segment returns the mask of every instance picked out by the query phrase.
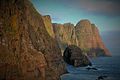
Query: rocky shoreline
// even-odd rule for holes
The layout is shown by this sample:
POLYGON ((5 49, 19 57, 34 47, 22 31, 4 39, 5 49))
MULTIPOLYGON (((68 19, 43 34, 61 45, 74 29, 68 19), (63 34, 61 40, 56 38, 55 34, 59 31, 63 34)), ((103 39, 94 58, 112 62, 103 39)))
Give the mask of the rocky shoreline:
POLYGON ((37 12, 33 5, 32 4, 29 0, 0 0, 0 80, 60 80, 60 75, 66 73, 66 65, 65 61, 70 64, 77 67, 91 65, 91 63, 88 59, 87 56, 91 57, 104 56, 110 56, 109 52, 102 42, 97 27, 92 27, 92 25, 88 20, 84 20, 80 21, 74 28, 74 25, 72 24, 67 23, 63 25, 61 24, 53 24, 52 25, 50 16, 43 16, 37 12), (64 56, 62 56, 62 52, 64 52, 64 56), (92 38, 92 40, 89 39, 92 38), (75 46, 70 46, 73 45, 75 46))

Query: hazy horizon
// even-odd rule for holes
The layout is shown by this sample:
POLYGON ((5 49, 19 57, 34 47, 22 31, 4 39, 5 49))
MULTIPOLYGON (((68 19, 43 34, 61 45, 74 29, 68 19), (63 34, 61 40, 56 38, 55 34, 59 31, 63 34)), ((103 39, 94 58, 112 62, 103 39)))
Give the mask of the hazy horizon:
POLYGON ((113 1, 115 0, 50 0, 31 0, 31 1, 38 12, 43 15, 50 15, 53 23, 65 23, 70 22, 74 24, 75 25, 82 19, 87 19, 91 21, 91 23, 97 24, 96 25, 99 29, 100 33, 104 43, 105 43, 105 46, 109 49, 113 56, 116 55, 120 55, 120 46, 119 48, 120 42, 120 36, 119 38, 120 30, 120 12, 120 4, 119 6, 120 1, 119 0, 113 1))

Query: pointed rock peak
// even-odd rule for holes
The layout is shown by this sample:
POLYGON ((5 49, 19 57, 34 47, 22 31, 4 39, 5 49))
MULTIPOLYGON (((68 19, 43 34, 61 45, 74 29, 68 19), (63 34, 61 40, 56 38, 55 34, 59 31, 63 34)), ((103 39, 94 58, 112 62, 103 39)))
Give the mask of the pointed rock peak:
POLYGON ((87 19, 82 19, 84 20, 80 20, 77 24, 76 26, 87 27, 91 25, 90 21, 87 19))

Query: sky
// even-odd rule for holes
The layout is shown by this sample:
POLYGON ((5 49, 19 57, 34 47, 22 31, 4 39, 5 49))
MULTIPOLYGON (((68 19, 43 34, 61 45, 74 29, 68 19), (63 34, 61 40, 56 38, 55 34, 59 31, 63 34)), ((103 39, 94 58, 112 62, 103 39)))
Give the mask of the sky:
POLYGON ((103 40, 103 41, 107 47, 113 55, 120 55, 120 35, 119 37, 120 31, 120 0, 31 0, 34 6, 40 14, 45 15, 50 15, 53 23, 65 23, 70 22, 74 24, 75 25, 82 19, 87 19, 91 21, 89 22, 96 24, 97 28, 98 27, 103 40))

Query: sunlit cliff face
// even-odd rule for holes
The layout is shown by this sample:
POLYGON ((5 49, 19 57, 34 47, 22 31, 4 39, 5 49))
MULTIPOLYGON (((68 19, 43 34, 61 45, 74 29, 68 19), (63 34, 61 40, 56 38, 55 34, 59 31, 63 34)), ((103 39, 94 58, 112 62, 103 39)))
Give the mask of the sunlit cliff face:
POLYGON ((88 19, 92 22, 96 24, 96 25, 100 31, 101 37, 102 35, 103 42, 105 42, 105 45, 114 53, 113 56, 116 53, 120 53, 120 46, 119 48, 120 43, 119 42, 120 40, 119 35, 115 35, 117 30, 117 34, 119 34, 120 32, 120 27, 119 29, 120 23, 119 24, 120 18, 120 1, 118 0, 96 0, 98 1, 92 0, 52 0, 51 2, 48 0, 33 0, 30 2, 32 2, 37 10, 44 15, 50 15, 53 23, 63 23, 70 22, 74 24, 75 25, 79 20, 84 19, 88 19), (115 42, 113 42, 111 39, 113 35, 114 37, 115 42), (103 35, 107 33, 109 35, 105 36, 103 35), (111 40, 111 42, 109 42, 110 40, 111 40), (113 48, 115 49, 113 50, 110 49, 114 49, 113 48), (118 47, 116 48, 113 47, 118 47), (117 42, 116 40, 117 38, 117 42))
POLYGON ((42 13, 43 15, 47 15, 46 14, 51 16, 52 17, 52 21, 55 23, 60 23, 71 22, 75 24, 81 19, 88 19, 93 22, 96 23, 100 30, 100 31, 117 30, 119 29, 120 31, 119 27, 120 23, 119 24, 120 18, 120 4, 119 6, 120 1, 116 0, 118 1, 110 0, 96 0, 98 1, 92 0, 52 0, 51 2, 48 0, 32 0, 32 2, 38 11, 42 13))

